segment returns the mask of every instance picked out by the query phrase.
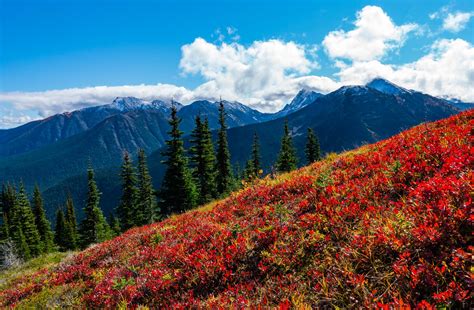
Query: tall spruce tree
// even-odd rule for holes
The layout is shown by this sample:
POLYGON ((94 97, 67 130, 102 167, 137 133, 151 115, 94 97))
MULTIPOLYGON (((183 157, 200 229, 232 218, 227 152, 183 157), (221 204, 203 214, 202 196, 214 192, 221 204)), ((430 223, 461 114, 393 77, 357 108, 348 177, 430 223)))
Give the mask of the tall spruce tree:
POLYGON ((307 140, 306 144, 305 151, 307 162, 309 164, 314 162, 320 160, 320 146, 318 137, 314 134, 314 132, 312 128, 308 128, 307 133, 307 140))
POLYGON ((7 184, 2 191, 2 207, 4 211, 4 220, 8 226, 8 238, 13 241, 16 252, 21 258, 26 259, 31 258, 29 248, 22 230, 21 211, 19 205, 17 201, 17 193, 15 189, 11 184, 7 184))
POLYGON ((197 186, 198 194, 198 200, 199 204, 204 204, 215 198, 217 193, 216 186, 216 172, 215 168, 216 163, 211 134, 209 127, 208 120, 202 122, 200 116, 198 115, 195 120, 196 125, 192 133, 192 141, 191 139, 192 146, 190 150, 191 156, 191 162, 193 165, 193 174, 197 186))
POLYGON ((34 212, 36 226, 39 233, 42 245, 42 250, 45 254, 51 252, 54 248, 53 233, 51 229, 51 225, 47 218, 45 213, 43 201, 39 187, 36 185, 34 189, 33 196, 33 214, 34 212))
POLYGON ((17 197, 18 209, 20 213, 19 216, 22 233, 23 233, 31 256, 35 257, 42 253, 42 247, 40 235, 37 228, 35 221, 35 217, 31 208, 29 200, 24 187, 21 182, 19 192, 17 197))
POLYGON ((252 173, 254 177, 258 177, 261 175, 262 171, 261 163, 260 148, 258 136, 256 132, 254 134, 252 148, 251 156, 252 166, 253 170, 252 173))
POLYGON ((2 184, 2 190, 0 194, 0 212, 1 217, 0 236, 0 241, 7 240, 10 236, 10 212, 15 202, 15 192, 10 184, 2 184))
POLYGON ((1 214, 0 234, 0 242, 9 239, 10 235, 9 221, 7 213, 3 212, 1 214))
POLYGON ((164 177, 159 195, 161 199, 161 209, 163 213, 167 215, 183 211, 192 208, 196 205, 197 195, 195 185, 192 179, 191 173, 188 167, 188 161, 185 154, 184 144, 182 138, 182 133, 179 129, 180 120, 177 115, 177 110, 174 105, 171 110, 171 116, 169 122, 171 128, 168 134, 170 139, 166 141, 167 148, 162 154, 167 158, 163 162, 167 167, 164 177))
POLYGON ((109 225, 113 236, 117 236, 120 235, 121 231, 120 223, 118 219, 118 218, 111 213, 108 218, 109 222, 109 225))
POLYGON ((277 162, 276 167, 279 172, 288 172, 297 168, 297 159, 296 152, 293 146, 292 138, 289 131, 288 121, 285 119, 284 130, 284 134, 281 140, 281 147, 277 162))
POLYGON ((141 148, 138 153, 138 207, 140 216, 140 220, 138 225, 143 225, 152 223, 159 219, 160 211, 158 207, 151 177, 148 168, 145 151, 141 148))
POLYGON ((54 239, 55 242, 59 248, 60 251, 65 251, 68 249, 67 238, 67 226, 63 210, 59 208, 56 213, 56 221, 54 239))
POLYGON ((243 173, 243 179, 246 181, 252 181, 255 177, 255 173, 254 164, 252 160, 250 159, 248 160, 247 160, 243 173))
POLYGON ((124 231, 129 229, 140 224, 142 216, 141 211, 143 210, 139 210, 137 206, 138 191, 136 186, 137 182, 135 170, 133 167, 131 159, 127 151, 124 154, 122 168, 121 167, 122 189, 122 196, 118 207, 117 212, 122 229, 124 231))
POLYGON ((67 221, 67 217, 64 214, 62 208, 57 210, 56 217, 56 226, 54 238, 55 242, 58 246, 60 251, 75 250, 77 246, 73 229, 72 225, 67 221))
POLYGON ((102 212, 99 206, 100 198, 100 193, 95 182, 93 169, 90 166, 87 171, 88 175, 88 194, 85 208, 84 209, 84 218, 81 223, 80 228, 80 238, 82 247, 86 247, 91 244, 101 242, 110 238, 111 234, 110 229, 102 212))
POLYGON ((230 159, 230 154, 228 146, 227 135, 226 114, 223 102, 221 99, 219 107, 219 121, 220 127, 218 133, 217 149, 216 160, 216 165, 217 175, 216 177, 217 191, 220 195, 228 193, 231 189, 233 183, 233 179, 232 170, 230 159))
POLYGON ((66 224, 68 227, 68 231, 71 235, 71 241, 69 249, 74 250, 78 248, 79 238, 78 234, 77 221, 75 213, 75 209, 73 200, 70 194, 69 193, 66 202, 66 207, 65 220, 66 224))

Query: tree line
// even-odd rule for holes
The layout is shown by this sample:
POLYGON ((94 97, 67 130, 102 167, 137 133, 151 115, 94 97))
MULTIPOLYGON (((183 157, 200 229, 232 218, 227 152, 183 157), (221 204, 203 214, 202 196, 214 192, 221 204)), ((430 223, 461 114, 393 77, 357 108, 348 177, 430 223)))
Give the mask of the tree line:
MULTIPOLYGON (((263 173, 258 134, 254 133, 250 155, 243 170, 234 172, 227 139, 226 113, 222 101, 219 106, 219 126, 215 147, 208 120, 198 115, 195 119, 195 127, 191 134, 189 151, 184 148, 183 133, 179 128, 181 120, 177 115, 177 108, 172 105, 169 122, 170 127, 165 149, 162 153, 166 169, 161 188, 155 192, 149 171, 145 151, 141 149, 138 151, 136 168, 129 152, 124 152, 120 175, 122 180, 122 196, 115 212, 106 219, 100 206, 100 192, 95 181, 93 168, 90 164, 87 173, 87 198, 83 209, 85 218, 77 225, 74 203, 70 195, 66 198, 65 205, 57 209, 54 233, 46 216, 43 201, 39 187, 35 186, 31 202, 22 183, 17 190, 12 184, 3 185, 0 200, 2 215, 0 230, 0 242, 3 259, 14 252, 21 259, 26 260, 41 254, 57 250, 63 251, 79 249, 111 238, 133 227, 150 224, 174 213, 179 213, 227 195, 232 191, 239 188, 242 180, 251 181, 261 177, 263 173)), ((287 121, 285 121, 280 149, 275 166, 276 172, 288 172, 297 168, 298 160, 287 121)), ((320 159, 320 148, 318 139, 312 129, 308 127, 305 153, 307 162, 311 163, 320 159)))

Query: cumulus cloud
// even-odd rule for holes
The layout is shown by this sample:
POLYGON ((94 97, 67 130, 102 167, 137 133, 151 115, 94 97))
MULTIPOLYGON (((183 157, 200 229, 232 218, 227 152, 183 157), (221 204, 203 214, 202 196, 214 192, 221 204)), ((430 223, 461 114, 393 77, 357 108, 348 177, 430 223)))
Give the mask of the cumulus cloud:
POLYGON ((408 34, 418 28, 418 24, 404 24, 399 26, 395 25, 391 18, 379 7, 375 6, 367 6, 357 13, 357 20, 354 22, 355 28, 347 32, 342 30, 331 31, 323 40, 323 45, 330 57, 335 58, 342 58, 354 61, 368 61, 380 59, 389 51, 398 48, 402 46, 408 34))
POLYGON ((474 46, 468 42, 461 39, 455 39, 451 40, 443 39, 433 43, 428 54, 411 63, 399 65, 384 64, 378 61, 360 62, 341 68, 341 71, 337 74, 342 84, 363 84, 376 77, 383 77, 404 87, 422 91, 431 95, 456 98, 470 102, 474 101, 474 68, 474 46))
POLYGON ((442 20, 442 25, 441 29, 455 33, 456 33, 464 29, 467 25, 470 19, 474 16, 474 12, 459 12, 461 11, 454 12, 450 12, 452 7, 448 6, 443 6, 437 11, 430 14, 429 17, 432 20, 442 20))
POLYGON ((474 12, 458 12, 456 13, 450 13, 444 18, 443 23, 443 29, 446 30, 453 32, 458 32, 465 28, 470 19, 470 18, 474 16, 474 12))
MULTIPOLYGON (((211 43, 202 38, 197 38, 193 42, 182 47, 182 57, 179 65, 184 74, 198 74, 207 81, 194 90, 194 96, 216 98, 221 96, 229 100, 236 100, 244 102, 252 106, 267 110, 281 107, 293 94, 299 90, 294 88, 302 85, 298 77, 307 75, 312 69, 317 68, 317 63, 310 57, 314 47, 306 47, 291 41, 287 42, 274 39, 266 41, 256 41, 247 47, 235 42, 228 44, 224 42, 217 44, 211 43)), ((333 87, 327 85, 325 79, 317 79, 323 81, 319 86, 312 78, 312 85, 326 91, 333 87)))

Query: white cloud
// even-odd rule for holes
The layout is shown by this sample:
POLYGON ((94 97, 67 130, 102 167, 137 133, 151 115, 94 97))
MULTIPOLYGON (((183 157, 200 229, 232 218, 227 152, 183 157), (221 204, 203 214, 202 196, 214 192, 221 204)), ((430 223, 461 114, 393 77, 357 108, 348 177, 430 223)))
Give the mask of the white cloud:
POLYGON ((474 12, 457 12, 455 13, 450 13, 444 18, 443 23, 443 29, 446 30, 453 32, 458 32, 465 28, 470 19, 470 18, 474 16, 474 12))
MULTIPOLYGON (((297 78, 306 75, 313 69, 317 67, 317 63, 308 57, 314 53, 313 47, 309 48, 291 41, 285 42, 280 40, 256 41, 247 47, 237 43, 228 44, 224 42, 216 45, 198 37, 193 42, 182 47, 182 57, 180 63, 181 70, 186 74, 199 74, 207 81, 193 91, 196 97, 218 98, 220 96, 229 100, 237 100, 265 110, 274 110, 284 105, 292 95, 299 90, 294 88, 302 83, 297 78)), ((328 90, 326 85, 321 84, 321 90, 328 90)))
POLYGON ((337 74, 342 84, 363 84, 376 77, 383 77, 403 87, 419 90, 432 95, 456 98, 470 102, 474 101, 474 62, 474 46, 468 42, 461 39, 448 40, 445 39, 434 42, 429 53, 416 61, 411 63, 400 65, 396 65, 384 64, 378 61, 360 62, 345 67, 337 74))
POLYGON ((402 46, 408 33, 418 28, 417 24, 406 24, 399 26, 395 25, 392 20, 380 7, 374 6, 367 6, 357 13, 357 18, 354 24, 356 28, 347 32, 340 30, 330 32, 323 40, 323 44, 329 56, 333 58, 343 58, 355 61, 367 61, 380 59, 389 51, 402 46))
POLYGON ((40 116, 45 117, 57 113, 74 110, 85 107, 109 103, 117 97, 126 96, 132 96, 148 100, 159 99, 174 99, 178 101, 187 102, 192 100, 192 92, 183 87, 166 84, 159 84, 155 85, 137 85, 115 86, 102 86, 82 88, 75 88, 37 92, 8 92, 0 93, 0 102, 8 102, 14 105, 17 110, 36 110, 40 116))
POLYGON ((2 115, 4 116, 0 116, 0 128, 9 128, 14 127, 39 119, 39 117, 34 117, 27 115, 2 115))

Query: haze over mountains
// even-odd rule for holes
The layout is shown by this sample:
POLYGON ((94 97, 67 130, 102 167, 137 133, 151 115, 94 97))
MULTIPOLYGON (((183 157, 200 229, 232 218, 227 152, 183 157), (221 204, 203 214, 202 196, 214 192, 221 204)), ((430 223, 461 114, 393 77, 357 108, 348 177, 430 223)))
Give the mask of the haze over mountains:
MULTIPOLYGON (((0 182, 17 182, 22 180, 29 189, 37 182, 43 190, 50 215, 69 190, 78 201, 78 208, 81 208, 84 191, 84 174, 89 161, 98 172, 98 182, 104 194, 114 193, 119 185, 118 172, 123 152, 128 151, 135 155, 138 148, 143 148, 150 155, 149 162, 155 185, 159 186, 162 174, 160 150, 167 137, 169 111, 172 103, 157 100, 149 102, 131 97, 118 98, 109 104, 56 115, 12 129, 0 131, 0 182)), ((387 138, 405 129, 424 122, 437 120, 458 113, 461 108, 471 108, 470 104, 442 99, 415 91, 402 88, 383 79, 376 79, 364 86, 346 86, 326 95, 307 90, 300 91, 293 100, 280 111, 273 114, 262 113, 241 103, 224 101, 227 117, 229 144, 233 163, 243 166, 249 155, 252 135, 256 132, 260 138, 262 158, 268 172, 277 157, 284 120, 288 120, 299 155, 302 159, 307 127, 313 128, 319 137, 323 153, 351 149, 358 146, 387 138)), ((188 135, 194 126, 194 118, 198 115, 208 118, 211 129, 217 129, 218 103, 203 100, 187 105, 175 104, 179 109, 178 116, 182 118, 181 129, 188 135)), ((103 201, 103 207, 107 213, 117 203, 118 195, 107 195, 107 201, 103 201)))

